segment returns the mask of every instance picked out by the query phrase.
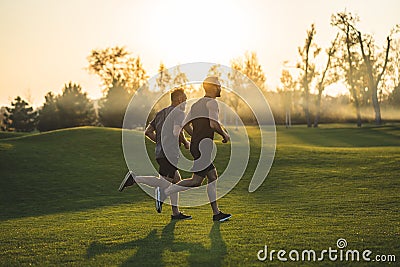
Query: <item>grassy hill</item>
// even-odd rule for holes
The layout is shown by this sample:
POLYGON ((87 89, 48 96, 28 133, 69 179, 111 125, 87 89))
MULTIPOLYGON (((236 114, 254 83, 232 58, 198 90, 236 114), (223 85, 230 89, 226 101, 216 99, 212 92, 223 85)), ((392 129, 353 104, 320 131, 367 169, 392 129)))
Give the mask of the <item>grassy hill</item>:
MULTIPOLYGON (((121 131, 117 129, 86 127, 62 130, 41 134, 0 137, 0 266, 43 265, 118 266, 241 265, 266 265, 257 260, 257 252, 267 246, 274 250, 309 249, 320 250, 336 247, 337 238, 346 238, 349 249, 370 249, 376 254, 396 254, 400 261, 400 209, 400 127, 396 125, 377 127, 372 126, 358 129, 348 125, 323 125, 318 129, 307 129, 301 125, 290 129, 278 128, 276 157, 268 178, 256 193, 247 193, 249 181, 256 164, 259 133, 255 128, 249 128, 252 147, 251 160, 244 176, 235 189, 219 201, 220 209, 233 214, 233 219, 224 223, 212 223, 209 205, 183 210, 194 217, 191 221, 171 222, 169 206, 165 207, 162 214, 156 214, 154 207, 154 200, 136 186, 121 193, 116 190, 126 171, 121 145, 121 131)), ((226 164, 227 147, 217 141, 218 151, 216 165, 221 173, 226 164)), ((323 265, 341 265, 345 263, 325 260, 323 265)), ((272 264, 282 264, 276 258, 272 264)))
POLYGON ((0 139, 11 138, 12 138, 20 136, 26 135, 29 133, 13 132, 8 132, 0 131, 0 139))

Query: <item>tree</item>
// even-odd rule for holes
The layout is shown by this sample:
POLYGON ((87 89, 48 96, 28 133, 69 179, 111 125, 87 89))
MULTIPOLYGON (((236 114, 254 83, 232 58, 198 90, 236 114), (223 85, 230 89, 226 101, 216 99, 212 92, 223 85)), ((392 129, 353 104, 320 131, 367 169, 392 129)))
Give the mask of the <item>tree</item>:
MULTIPOLYGON (((224 91, 221 95, 221 101, 225 103, 233 109, 235 110, 236 114, 238 114, 239 107, 240 103, 239 98, 237 95, 232 92, 232 86, 231 88, 227 88, 227 82, 225 76, 226 78, 226 72, 224 78, 223 75, 223 71, 220 64, 216 64, 211 66, 209 70, 208 69, 207 77, 217 77, 221 84, 224 91)), ((225 107, 220 106, 223 124, 226 125, 227 123, 227 114, 228 112, 225 107)), ((237 116, 236 118, 236 127, 238 123, 237 120, 237 116)), ((229 77, 229 72, 228 75, 229 77)))
POLYGON ((189 82, 189 80, 184 72, 183 73, 178 65, 174 70, 174 77, 172 80, 172 84, 174 87, 178 87, 182 88, 188 93, 192 92, 194 88, 193 87, 192 85, 188 84, 189 82))
POLYGON ((102 81, 104 89, 107 90, 113 86, 115 81, 117 81, 119 85, 126 89, 128 93, 132 94, 145 83, 146 79, 148 78, 141 62, 140 57, 135 58, 123 47, 116 46, 103 49, 98 49, 92 50, 90 55, 87 57, 89 64, 88 68, 89 72, 98 75, 102 81))
POLYGON ((6 131, 6 128, 4 122, 4 115, 6 112, 6 108, 7 107, 3 106, 1 107, 0 108, 0 130, 2 131, 6 131))
POLYGON ((58 129, 60 128, 60 123, 59 114, 57 106, 57 98, 52 92, 48 92, 45 97, 45 101, 44 105, 40 108, 39 113, 38 130, 42 132, 44 131, 48 131, 58 129))
POLYGON ((158 90, 157 89, 164 94, 161 98, 157 103, 157 110, 159 110, 169 105, 170 101, 170 98, 168 94, 165 93, 169 90, 172 82, 172 77, 168 70, 163 63, 160 63, 160 65, 158 71, 158 75, 156 79, 156 88, 154 89, 158 90))
POLYGON ((33 111, 33 108, 29 106, 30 105, 19 96, 15 98, 14 102, 11 103, 11 107, 6 107, 6 111, 3 116, 4 130, 8 131, 25 132, 31 132, 36 128, 37 120, 38 115, 36 111, 33 111))
MULTIPOLYGON (((231 67, 232 71, 228 73, 228 77, 229 83, 231 88, 234 88, 236 93, 241 96, 244 96, 249 88, 257 88, 266 97, 267 95, 265 81, 266 83, 266 78, 261 65, 258 60, 257 54, 254 52, 246 52, 244 57, 235 58, 231 62, 231 67), (247 77, 248 79, 244 78, 247 77)), ((240 112, 243 115, 249 118, 249 121, 255 121, 255 117, 253 116, 252 109, 264 108, 266 107, 258 107, 252 106, 251 108, 247 105, 245 105, 241 98, 232 92, 229 98, 230 105, 235 109, 236 113, 240 112)))
POLYGON ((356 86, 355 73, 355 62, 357 62, 357 54, 354 50, 354 48, 357 43, 357 34, 354 30, 353 24, 359 21, 359 17, 345 11, 332 15, 331 20, 331 25, 337 27, 341 34, 341 43, 344 50, 341 54, 344 60, 348 64, 342 64, 342 67, 346 74, 346 80, 350 87, 350 92, 352 96, 356 109, 357 121, 357 126, 360 127, 362 126, 359 98, 356 86))
MULTIPOLYGON (((150 90, 147 84, 142 87, 142 89, 135 93, 135 97, 141 100, 139 104, 132 109, 132 112, 136 112, 135 116, 130 118, 129 122, 124 126, 127 128, 145 127, 149 120, 154 117, 156 113, 160 109, 154 109, 154 106, 151 106, 157 94, 157 93, 150 90), (150 113, 146 113, 150 110, 150 113)), ((170 104, 170 95, 167 93, 166 97, 169 103, 161 107, 164 108, 170 104)))
MULTIPOLYGON (((238 67, 234 61, 233 61, 231 67, 232 71, 228 73, 229 86, 231 90, 226 93, 228 94, 223 94, 222 96, 222 100, 227 102, 226 103, 236 112, 234 113, 239 114, 239 110, 240 110, 243 104, 239 96, 237 93, 243 92, 245 88, 245 82, 242 75, 243 74, 238 71, 234 69, 238 67)), ((236 128, 238 125, 237 116, 235 116, 235 122, 236 128)), ((226 124, 226 119, 224 116, 224 124, 226 124)))
POLYGON ((366 68, 368 80, 369 89, 372 94, 372 101, 375 113, 375 123, 379 125, 381 122, 381 116, 380 107, 378 99, 378 86, 385 72, 387 65, 389 56, 390 46, 391 39, 389 35, 387 38, 387 43, 385 55, 385 58, 383 62, 383 66, 378 66, 377 62, 376 55, 374 55, 374 41, 372 36, 370 34, 363 39, 362 33, 355 28, 354 29, 357 33, 358 40, 359 42, 362 55, 366 68))
POLYGON ((319 53, 321 49, 313 42, 314 37, 316 33, 315 26, 316 25, 312 24, 310 30, 307 31, 307 35, 304 46, 297 48, 301 59, 298 63, 298 68, 302 70, 303 74, 301 78, 302 80, 301 84, 303 88, 304 92, 304 110, 306 118, 307 127, 312 127, 309 106, 310 84, 315 76, 316 72, 315 63, 312 59, 314 59, 319 53))
POLYGON ((334 70, 331 66, 331 61, 335 53, 337 48, 336 48, 339 35, 337 33, 336 37, 329 48, 326 51, 328 57, 326 65, 320 76, 320 78, 317 86, 318 92, 318 94, 316 106, 316 113, 314 121, 314 127, 318 127, 318 124, 320 116, 321 104, 322 94, 326 86, 335 82, 338 80, 338 76, 335 71, 331 72, 328 71, 330 70, 334 70))
POLYGON ((91 53, 88 57, 89 65, 88 70, 101 78, 104 88, 105 97, 100 102, 99 117, 102 124, 109 127, 122 127, 124 114, 130 99, 139 88, 144 86, 148 77, 141 63, 140 57, 133 57, 130 52, 123 47, 116 47, 94 50, 91 53))
POLYGON ((212 65, 208 71, 208 72, 207 76, 211 76, 219 78, 218 79, 221 83, 222 84, 226 83, 225 82, 222 77, 221 65, 219 64, 214 64, 216 65, 212 65))
POLYGON ((292 127, 291 126, 291 120, 292 98, 292 93, 296 86, 296 82, 288 70, 284 69, 282 71, 280 79, 281 83, 281 87, 279 89, 278 87, 278 92, 282 94, 283 96, 283 102, 285 113, 285 124, 286 128, 292 127))
POLYGON ((93 103, 87 98, 87 93, 83 93, 80 85, 70 82, 67 84, 65 84, 61 95, 57 97, 56 104, 60 121, 60 128, 67 128, 88 125, 94 125, 96 121, 96 115, 94 109, 93 103))
POLYGON ((105 97, 100 101, 99 114, 99 119, 102 124, 107 127, 111 127, 122 128, 124 115, 127 107, 129 103, 131 95, 127 91, 118 81, 114 80, 111 87, 109 88, 105 97))
POLYGON ((396 86, 389 95, 388 98, 389 104, 396 107, 400 107, 400 84, 397 84, 396 86))
POLYGON ((170 74, 168 70, 162 62, 161 61, 158 71, 159 75, 156 80, 157 85, 159 89, 161 92, 165 92, 166 89, 170 84, 172 80, 172 76, 170 74))
POLYGON ((261 65, 259 64, 257 54, 254 52, 246 52, 244 56, 244 58, 239 58, 241 57, 232 60, 231 63, 231 68, 247 76, 265 95, 266 92, 266 85, 265 87, 266 78, 261 65))
MULTIPOLYGON (((388 69, 388 74, 389 78, 388 78, 386 83, 383 84, 386 86, 391 87, 387 89, 388 93, 388 100, 390 105, 400 107, 400 39, 398 39, 393 41, 392 46, 392 51, 389 62, 388 69)), ((396 27, 400 28, 400 26, 396 27)))

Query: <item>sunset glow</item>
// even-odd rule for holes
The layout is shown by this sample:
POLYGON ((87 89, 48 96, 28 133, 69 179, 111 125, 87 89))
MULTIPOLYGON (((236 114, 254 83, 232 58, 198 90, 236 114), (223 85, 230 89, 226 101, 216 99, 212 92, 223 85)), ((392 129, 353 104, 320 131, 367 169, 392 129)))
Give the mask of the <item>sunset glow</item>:
POLYGON ((194 61, 211 62, 228 65, 232 59, 242 56, 247 51, 256 51, 266 76, 268 88, 275 89, 278 85, 283 61, 296 59, 297 47, 303 44, 306 32, 311 23, 315 23, 317 31, 316 42, 323 47, 327 47, 337 31, 330 24, 330 14, 346 9, 358 14, 361 18, 360 27, 366 32, 374 33, 379 44, 384 44, 385 38, 393 25, 400 22, 396 13, 400 8, 399 1, 372 1, 367 4, 363 1, 226 1, 123 1, 55 1, 45 0, 31 1, 23 0, 15 1, 7 0, 0 3, 0 32, 2 36, 0 70, 2 74, 0 80, 0 105, 7 105, 18 95, 29 100, 36 106, 43 104, 45 93, 49 91, 60 92, 63 84, 70 81, 80 83, 91 98, 101 98, 100 80, 87 72, 87 57, 92 49, 117 45, 124 46, 136 56, 140 56, 149 76, 156 74, 160 60, 168 67, 194 61))

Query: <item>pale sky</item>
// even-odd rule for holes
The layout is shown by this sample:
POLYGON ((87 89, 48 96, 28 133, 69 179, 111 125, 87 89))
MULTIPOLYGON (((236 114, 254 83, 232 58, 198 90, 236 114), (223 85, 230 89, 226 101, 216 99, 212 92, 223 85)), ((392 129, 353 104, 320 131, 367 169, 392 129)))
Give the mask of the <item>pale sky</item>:
POLYGON ((366 0, 298 0, 264 1, 260 0, 226 1, 209 0, 195 1, 161 0, 139 1, 118 0, 114 1, 95 0, 0 0, 0 73, 0 105, 7 105, 18 95, 33 102, 36 107, 44 102, 44 95, 49 91, 60 93, 64 83, 71 81, 81 84, 91 98, 98 98, 102 96, 99 79, 85 70, 87 66, 87 57, 92 49, 118 45, 124 46, 136 56, 140 56, 148 75, 152 76, 156 74, 160 60, 168 67, 180 64, 198 61, 229 65, 231 59, 241 56, 247 51, 256 51, 267 78, 267 85, 271 88, 278 86, 283 60, 295 61, 297 54, 297 47, 303 44, 307 30, 312 23, 316 23, 316 41, 320 46, 327 47, 335 35, 336 29, 329 25, 331 14, 346 9, 361 16, 359 27, 363 32, 375 34, 377 44, 384 44, 386 36, 394 25, 399 23, 400 0, 382 0, 378 1, 366 0))

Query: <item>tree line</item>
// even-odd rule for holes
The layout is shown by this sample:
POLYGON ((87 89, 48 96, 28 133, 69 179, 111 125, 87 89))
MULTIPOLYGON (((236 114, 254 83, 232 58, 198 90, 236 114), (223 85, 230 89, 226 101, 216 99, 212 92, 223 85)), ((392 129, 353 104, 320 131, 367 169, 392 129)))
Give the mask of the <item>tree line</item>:
POLYGON ((293 107, 294 96, 303 101, 302 106, 304 111, 305 121, 308 127, 317 127, 320 119, 322 95, 327 86, 339 82, 345 84, 349 91, 350 101, 354 106, 357 126, 361 127, 363 121, 361 111, 364 106, 373 106, 374 120, 377 125, 382 124, 381 104, 398 107, 400 103, 399 95, 400 89, 399 73, 400 69, 400 41, 392 39, 400 33, 400 26, 396 25, 388 32, 384 45, 378 45, 373 35, 364 33, 359 28, 357 24, 360 20, 358 16, 350 12, 344 11, 331 15, 331 25, 338 30, 330 45, 324 50, 315 43, 316 28, 313 23, 307 32, 304 44, 298 48, 299 57, 294 68, 300 72, 296 81, 287 68, 282 71, 280 91, 284 94, 285 118, 285 124, 290 126, 291 111, 293 107), (318 67, 316 63, 322 53, 326 60, 326 64, 318 67), (310 112, 311 98, 314 98, 314 121, 310 112), (316 94, 310 95, 310 87, 315 88, 316 94))
MULTIPOLYGON (((279 86, 271 91, 266 86, 266 77, 255 52, 248 52, 242 57, 231 60, 231 72, 225 74, 218 64, 210 68, 209 74, 228 80, 230 88, 247 87, 238 73, 246 75, 263 93, 268 100, 276 121, 289 127, 293 123, 304 123, 309 127, 317 127, 322 122, 355 121, 359 127, 368 119, 363 117, 363 113, 373 109, 375 124, 382 124, 382 108, 398 110, 400 103, 400 40, 394 37, 400 33, 400 28, 397 24, 388 34, 384 44, 378 46, 373 35, 362 33, 358 27, 359 17, 347 11, 333 14, 331 18, 331 25, 338 30, 330 45, 324 49, 315 42, 316 27, 313 23, 307 31, 304 43, 298 47, 298 59, 284 61, 279 86), (326 87, 339 82, 345 84, 349 91, 349 96, 328 97, 323 95, 326 87), (344 113, 354 112, 354 116, 344 113)), ((52 92, 46 93, 44 105, 35 111, 25 100, 18 96, 3 112, 1 129, 8 131, 43 131, 87 125, 93 125, 111 127, 122 127, 124 114, 130 100, 139 87, 145 86, 141 93, 144 100, 141 107, 135 107, 138 113, 136 127, 145 119, 140 111, 152 108, 154 111, 169 104, 168 93, 154 107, 148 107, 154 93, 146 83, 148 77, 139 57, 134 57, 126 48, 117 46, 103 49, 93 49, 87 58, 88 64, 87 70, 100 78, 102 83, 103 97, 97 101, 90 100, 79 84, 68 82, 64 86, 61 94, 55 96, 52 92)), ((189 97, 200 97, 202 92, 189 85, 187 75, 177 67, 171 74, 162 62, 156 82, 157 89, 164 93, 175 85, 184 85, 189 97)), ((240 97, 227 91, 221 100, 228 104, 247 123, 254 123, 252 111, 240 97)))

